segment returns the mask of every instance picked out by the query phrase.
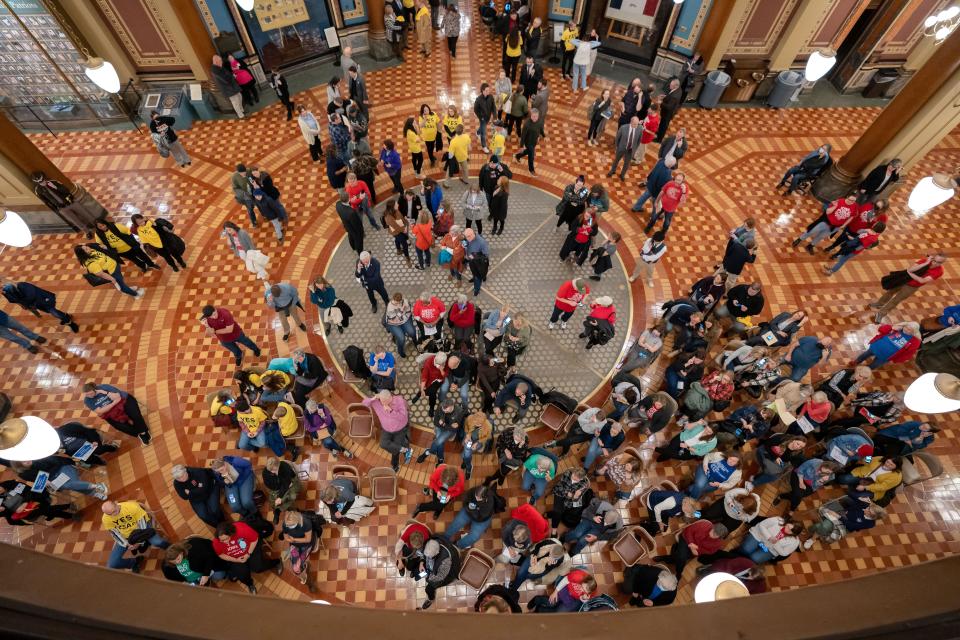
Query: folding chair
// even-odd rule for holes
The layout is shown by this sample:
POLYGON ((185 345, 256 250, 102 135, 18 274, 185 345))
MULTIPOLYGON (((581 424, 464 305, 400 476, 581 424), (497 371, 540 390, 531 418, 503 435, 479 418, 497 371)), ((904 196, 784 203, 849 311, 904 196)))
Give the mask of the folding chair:
POLYGON ((352 480, 357 487, 358 492, 360 487, 360 476, 358 470, 354 465, 344 464, 334 464, 331 469, 332 479, 345 478, 352 480))
POLYGON ((354 439, 363 439, 370 438, 374 435, 376 423, 375 415, 371 409, 361 403, 350 403, 347 408, 348 428, 348 435, 354 439))
POLYGON ((612 550, 627 567, 633 566, 649 554, 650 549, 646 544, 646 538, 638 538, 638 531, 648 535, 646 531, 639 527, 630 527, 625 529, 615 541, 611 545, 612 550))
POLYGON ((375 467, 368 470, 367 477, 371 493, 370 497, 375 502, 390 502, 396 499, 397 495, 397 485, 398 485, 396 473, 391 467, 375 467))
POLYGON ((458 577, 462 581, 469 586, 478 591, 483 588, 494 568, 495 564, 493 559, 485 553, 474 548, 471 548, 464 557, 458 577))
POLYGON ((291 405, 297 418, 297 428, 295 432, 289 436, 284 437, 285 442, 302 445, 305 439, 305 421, 303 409, 297 405, 291 405))
POLYGON ((562 408, 552 403, 548 403, 542 410, 539 419, 540 423, 559 435, 566 431, 572 421, 573 415, 568 413, 562 408))

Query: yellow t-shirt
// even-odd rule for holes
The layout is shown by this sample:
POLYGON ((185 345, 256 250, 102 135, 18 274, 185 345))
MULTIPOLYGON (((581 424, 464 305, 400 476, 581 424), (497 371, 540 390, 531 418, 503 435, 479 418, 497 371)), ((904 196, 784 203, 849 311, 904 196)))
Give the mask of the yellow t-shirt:
POLYGON ((430 10, 425 6, 424 6, 417 12, 415 17, 418 22, 422 16, 430 14, 430 10))
POLYGON ((565 50, 568 51, 572 51, 576 48, 572 41, 572 40, 577 38, 579 34, 579 28, 575 28, 571 30, 569 29, 564 29, 561 36, 561 40, 563 41, 565 50))
POLYGON ((496 132, 491 138, 490 147, 492 154, 502 157, 505 151, 505 136, 496 132))
POLYGON ((111 274, 116 270, 117 266, 116 261, 107 255, 99 251, 93 250, 90 257, 84 262, 84 266, 90 274, 94 274, 102 272, 111 274))
POLYGON ((141 240, 143 242, 157 248, 162 248, 163 246, 158 232, 155 227, 155 223, 153 220, 149 220, 137 228, 137 234, 141 240))
POLYGON ((523 39, 518 33, 517 46, 512 48, 507 41, 506 48, 506 57, 517 58, 521 55, 523 39))
MULTIPOLYGON (((104 234, 111 248, 120 253, 125 253, 131 249, 130 245, 128 244, 110 230, 109 229, 104 232, 104 234)), ((116 224, 117 229, 122 232, 128 234, 130 233, 129 228, 122 224, 116 224)))
POLYGON ((416 132, 412 130, 408 130, 406 136, 408 149, 410 153, 422 153, 422 146, 420 136, 418 136, 416 132))
POLYGON ((435 114, 428 114, 428 115, 420 117, 419 122, 421 136, 424 141, 435 141, 437 134, 439 121, 439 117, 435 114))
POLYGON ((115 515, 103 514, 102 519, 102 526, 104 530, 116 530, 124 539, 128 539, 132 533, 140 528, 139 523, 142 521, 149 521, 149 515, 137 501, 124 501, 117 503, 119 509, 119 513, 115 515))
POLYGON ((454 116, 446 115, 443 119, 443 125, 446 131, 450 134, 455 131, 457 126, 463 124, 463 119, 460 115, 454 116))
POLYGON ((469 152, 470 136, 464 133, 454 137, 449 144, 449 152, 453 154, 455 158, 458 162, 463 162, 467 161, 469 152))
POLYGON ((292 406, 289 403, 283 402, 278 403, 278 408, 282 407, 286 410, 286 414, 277 420, 280 431, 282 436, 287 437, 291 436, 297 431, 298 425, 297 417, 292 406))
POLYGON ((237 412, 237 418, 242 427, 246 430, 248 436, 252 438, 257 436, 268 416, 260 407, 252 406, 249 412, 237 412))
POLYGON ((402 0, 402 4, 405 8, 409 9, 413 8, 415 4, 414 0, 402 0))
POLYGON ((231 415, 234 411, 231 406, 222 402, 216 395, 211 402, 210 412, 210 416, 223 415, 231 415))

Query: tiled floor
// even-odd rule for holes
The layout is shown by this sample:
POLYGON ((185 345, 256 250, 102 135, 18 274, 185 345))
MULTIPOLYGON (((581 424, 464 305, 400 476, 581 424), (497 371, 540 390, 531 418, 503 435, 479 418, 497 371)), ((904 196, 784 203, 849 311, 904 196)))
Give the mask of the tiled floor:
MULTIPOLYGON (((5 392, 11 395, 18 413, 39 415, 56 424, 73 418, 96 423, 80 404, 79 385, 86 380, 106 381, 134 392, 146 404, 156 437, 148 449, 127 442, 105 471, 113 497, 147 501, 171 538, 210 532, 170 490, 169 471, 174 462, 203 465, 220 452, 234 452, 234 435, 213 427, 205 417, 204 394, 228 382, 234 369, 228 353, 206 338, 197 323, 200 307, 212 302, 230 307, 243 327, 270 355, 285 354, 296 345, 307 346, 331 363, 335 357, 319 335, 298 333, 282 343, 278 324, 262 303, 262 286, 229 252, 218 232, 224 219, 244 224, 245 214, 233 200, 228 181, 235 162, 258 163, 274 175, 292 218, 288 242, 279 248, 263 225, 253 235, 271 257, 270 277, 296 283, 304 296, 307 281, 324 271, 342 235, 322 166, 312 164, 295 123, 285 122, 281 106, 274 106, 246 120, 202 123, 181 135, 194 163, 183 170, 157 156, 148 138, 131 132, 36 135, 33 140, 56 162, 114 212, 127 202, 153 214, 162 201, 187 243, 188 271, 129 278, 148 292, 137 302, 107 289, 90 289, 81 278, 70 249, 78 237, 41 237, 27 250, 8 249, 0 259, 0 272, 55 290, 64 308, 76 314, 83 330, 75 336, 46 321, 14 313, 51 339, 38 357, 6 344, 0 353, 5 392)), ((683 165, 693 192, 670 232, 670 249, 650 291, 637 282, 632 288, 634 333, 659 313, 659 303, 683 293, 721 258, 726 232, 750 214, 759 220, 760 255, 750 274, 767 285, 768 311, 805 308, 813 318, 807 332, 833 336, 840 344, 830 366, 839 366, 856 353, 874 329, 862 306, 878 293, 878 278, 928 250, 951 250, 960 244, 954 201, 918 219, 905 210, 906 189, 896 194, 883 247, 853 261, 829 280, 820 271, 821 260, 790 249, 789 241, 818 210, 812 198, 783 198, 772 190, 784 168, 815 146, 828 140, 841 155, 878 113, 878 109, 684 110, 673 122, 686 127, 692 144, 683 165)), ((870 533, 850 536, 831 549, 816 546, 768 569, 771 588, 782 589, 845 578, 958 553, 960 426, 954 416, 938 420, 944 428, 932 450, 945 460, 944 476, 906 491, 892 503, 889 518, 870 533)), ((317 561, 320 597, 349 604, 412 609, 423 594, 393 570, 390 554, 397 533, 412 511, 430 467, 426 464, 403 468, 400 497, 346 533, 332 528, 317 561)), ((587 106, 607 83, 596 78, 587 94, 574 94, 550 67, 551 103, 535 178, 514 162, 516 180, 557 196, 578 173, 607 184, 613 200, 604 227, 624 234, 621 255, 629 271, 642 238, 642 223, 628 209, 639 193, 636 182, 652 163, 652 155, 622 183, 602 179, 611 159, 609 131, 603 147, 584 147, 587 106)), ((494 80, 500 51, 482 30, 464 34, 457 59, 449 62, 439 37, 427 62, 412 53, 403 66, 367 74, 373 106, 370 140, 399 139, 403 121, 424 101, 436 107, 453 102, 469 113, 480 80, 494 80)), ((87 562, 104 563, 110 538, 99 530, 98 505, 87 503, 81 523, 3 531, 4 539, 87 562)), ((905 302, 890 318, 919 320, 956 301, 958 266, 953 258, 944 279, 905 302)), ((913 170, 910 181, 930 172, 959 165, 960 138, 954 131, 913 170)), ((623 567, 604 549, 584 557, 606 591, 613 593, 623 567)), ((260 593, 288 598, 310 598, 291 577, 268 576, 260 593)), ((903 389, 916 373, 912 367, 887 366, 875 377, 877 388, 903 389)), ((435 609, 466 608, 475 596, 464 584, 445 588, 435 609)), ((382 451, 371 441, 349 443, 362 470, 383 463, 382 451)), ((678 479, 691 470, 683 464, 656 465, 652 478, 678 479)), ((341 415, 357 392, 338 382, 334 403, 341 415)), ((308 452, 322 479, 328 478, 330 458, 314 448, 308 452)), ((499 521, 478 546, 489 554, 499 551, 499 521)), ((321 112, 324 86, 295 97, 321 112)), ((321 481, 309 481, 301 505, 315 506, 321 481)), ((365 298, 346 283, 355 311, 368 315, 365 298)), ((511 508, 525 499, 513 480, 507 492, 511 508)), ((493 459, 481 459, 475 476, 490 472, 493 459)), ((764 513, 773 513, 771 487, 764 493, 764 513)), ((689 574, 684 581, 680 601, 690 600, 689 574)), ((631 506, 626 519, 636 521, 641 511, 631 506)), ((426 433, 416 432, 416 446, 427 443, 426 433)), ((159 573, 155 555, 146 573, 159 573)), ((480 163, 483 154, 476 149, 471 162, 480 163)), ((647 376, 656 384, 660 369, 647 376)), ((543 260, 555 260, 552 248, 543 260)))

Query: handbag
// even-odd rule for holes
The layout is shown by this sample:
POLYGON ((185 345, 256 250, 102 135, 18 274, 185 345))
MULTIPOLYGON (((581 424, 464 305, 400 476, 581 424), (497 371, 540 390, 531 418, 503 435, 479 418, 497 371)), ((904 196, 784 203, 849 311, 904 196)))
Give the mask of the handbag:
MULTIPOLYGON (((889 273, 881 278, 881 287, 885 290, 892 290, 906 285, 912 279, 907 270, 900 270, 889 273)), ((929 263, 916 271, 914 275, 918 277, 923 277, 929 268, 929 263)))
POLYGON ((110 281, 100 277, 94 274, 89 273, 85 273, 84 277, 91 286, 95 287, 110 283, 110 281))
POLYGON ((513 95, 512 95, 504 101, 502 108, 503 112, 508 115, 512 114, 513 95))

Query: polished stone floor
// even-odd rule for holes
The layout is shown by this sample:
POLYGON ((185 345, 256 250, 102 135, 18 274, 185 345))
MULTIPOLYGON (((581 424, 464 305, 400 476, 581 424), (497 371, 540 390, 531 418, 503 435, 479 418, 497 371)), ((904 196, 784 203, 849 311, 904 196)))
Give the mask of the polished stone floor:
MULTIPOLYGON (((341 230, 322 165, 312 164, 296 124, 286 121, 278 105, 246 119, 201 123, 181 136, 194 164, 182 169, 157 156, 149 139, 134 132, 82 132, 32 138, 54 161, 124 220, 126 204, 154 213, 162 203, 187 244, 189 269, 176 275, 168 270, 128 278, 148 291, 139 301, 85 285, 71 251, 79 236, 43 236, 30 249, 8 249, 0 258, 0 273, 53 289, 83 327, 74 335, 47 321, 12 312, 51 340, 37 357, 8 344, 0 352, 0 372, 18 413, 39 415, 56 424, 73 419, 96 423, 81 403, 79 387, 86 379, 110 383, 134 392, 144 403, 156 438, 149 449, 127 442, 105 470, 112 497, 146 501, 172 539, 211 532, 170 490, 169 469, 175 462, 201 466, 220 453, 234 453, 235 434, 216 429, 206 417, 205 394, 228 383, 234 367, 230 355, 205 336, 197 323, 200 307, 211 302, 230 307, 243 327, 272 357, 304 345, 339 367, 340 355, 318 335, 296 332, 283 343, 278 322, 262 303, 262 286, 232 255, 219 235, 223 220, 244 224, 246 215, 233 199, 228 182, 235 162, 258 163, 275 177, 292 218, 288 242, 279 248, 263 225, 253 235, 270 257, 270 279, 297 283, 303 296, 309 279, 335 269, 341 230)), ((950 251, 960 244, 955 200, 919 218, 904 208, 908 189, 921 175, 958 166, 960 137, 954 132, 915 167, 892 201, 891 222, 880 249, 858 258, 829 280, 820 270, 823 259, 789 249, 789 241, 817 214, 818 204, 809 197, 782 198, 772 189, 785 167, 822 142, 830 141, 841 156, 880 111, 875 108, 682 111, 674 125, 685 126, 692 142, 683 163, 692 195, 673 223, 669 250, 650 289, 638 282, 631 285, 632 313, 618 339, 653 321, 662 302, 681 294, 720 260, 727 232, 749 214, 759 220, 759 258, 747 275, 766 284, 768 313, 803 307, 812 317, 806 333, 833 336, 839 345, 829 366, 811 372, 815 381, 853 357, 876 329, 863 306, 879 294, 879 277, 932 250, 950 251)), ((959 424, 955 416, 937 418, 944 430, 930 450, 942 458, 946 472, 937 479, 905 490, 891 505, 889 517, 870 532, 850 536, 833 547, 816 546, 768 568, 768 582, 775 591, 832 581, 939 558, 960 551, 959 424)), ((599 148, 584 145, 587 106, 609 82, 595 77, 587 93, 573 94, 554 68, 547 69, 552 95, 535 177, 514 162, 515 176, 531 200, 557 198, 578 173, 607 184, 612 205, 603 227, 624 235, 621 254, 629 272, 643 238, 643 222, 628 210, 640 191, 636 184, 654 162, 655 145, 625 183, 602 179, 612 158, 610 130, 599 148)), ((370 518, 348 531, 331 530, 315 565, 320 598, 356 605, 412 609, 423 594, 409 579, 398 577, 389 558, 397 533, 413 510, 431 466, 427 463, 402 468, 399 500, 380 506, 370 518)), ((429 60, 410 54, 405 64, 366 75, 373 106, 370 140, 399 139, 403 121, 425 102, 437 108, 454 102, 469 114, 478 82, 494 80, 500 54, 497 44, 466 20, 457 60, 449 61, 439 35, 429 60)), ((80 523, 3 529, 3 539, 86 562, 104 563, 112 542, 100 529, 98 505, 87 502, 80 523)), ((889 319, 920 320, 957 301, 958 277, 953 258, 943 279, 902 304, 889 319)), ((624 566, 602 548, 584 555, 603 589, 613 594, 624 566)), ((306 599, 311 597, 290 574, 262 576, 262 595, 306 599)), ((330 471, 330 457, 320 449, 306 451, 316 467, 300 504, 311 507, 330 471)), ((917 375, 913 366, 890 365, 876 372, 873 388, 901 390, 917 375)), ((476 594, 459 582, 443 590, 435 610, 466 608, 476 594)), ((361 472, 384 461, 373 441, 349 442, 361 472)), ((554 264, 558 239, 542 231, 526 259, 554 264)), ((689 464, 656 464, 647 483, 689 475, 689 464)), ((489 287, 497 295, 526 298, 528 292, 493 273, 489 287)), ((338 381, 332 401, 341 417, 358 392, 338 381)), ((296 100, 322 112, 325 86, 297 94, 296 100)), ((493 555, 499 551, 500 517, 477 547, 493 555)), ((344 288, 358 314, 370 316, 365 297, 349 281, 344 288)), ((510 508, 527 500, 515 480, 507 492, 510 508)), ((652 388, 659 383, 663 362, 645 375, 652 388)), ((479 460, 476 477, 493 469, 492 455, 479 460)), ((764 492, 764 514, 779 512, 770 505, 775 487, 764 492)), ((689 573, 683 581, 679 601, 691 599, 689 573)), ((818 502, 806 501, 799 515, 810 518, 818 502)), ((147 562, 146 573, 159 576, 157 555, 147 562)), ((643 511, 631 504, 625 518, 635 522, 643 511)), ((405 185, 413 185, 412 169, 404 164, 405 185)), ((421 448, 429 439, 418 430, 414 445, 421 448)), ((530 312, 546 314, 550 306, 537 303, 530 312)), ((478 165, 484 155, 475 148, 470 161, 478 165)), ((619 296, 622 273, 610 282, 619 296)), ((563 276, 554 270, 547 279, 556 285, 563 276)), ((663 549, 673 540, 670 534, 658 540, 663 549)), ((379 178, 378 189, 388 190, 388 180, 379 178)), ((536 431, 534 442, 545 440, 548 434, 536 431)))

